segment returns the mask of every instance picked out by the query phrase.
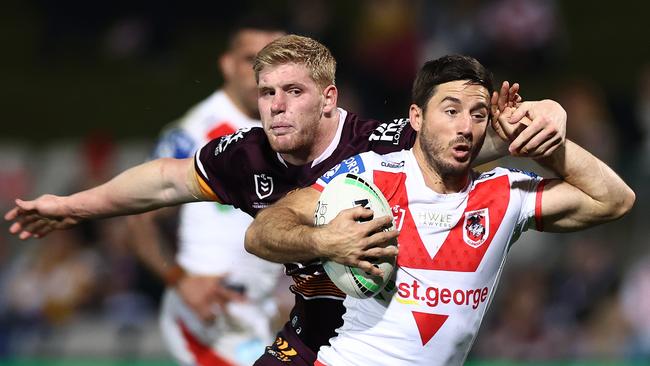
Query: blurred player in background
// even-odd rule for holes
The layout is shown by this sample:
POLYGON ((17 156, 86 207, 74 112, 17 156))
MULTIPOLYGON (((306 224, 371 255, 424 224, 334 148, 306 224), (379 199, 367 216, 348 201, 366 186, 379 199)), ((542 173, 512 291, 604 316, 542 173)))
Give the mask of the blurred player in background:
MULTIPOLYGON (((139 258, 165 281, 167 287, 162 302, 160 324, 164 340, 176 361, 183 365, 249 365, 263 353, 265 345, 271 341, 274 330, 270 325, 276 311, 273 293, 282 266, 258 258, 245 252, 243 244, 244 233, 251 220, 250 216, 235 208, 214 202, 198 202, 184 205, 179 208, 163 209, 128 218, 133 247, 139 258), (177 251, 175 260, 162 250, 165 230, 161 230, 161 220, 170 223, 169 217, 178 214, 177 251)), ((257 107, 257 88, 252 66, 255 56, 265 45, 283 34, 275 25, 251 19, 242 21, 227 38, 227 49, 217 60, 224 79, 223 87, 190 110, 180 119, 164 130, 154 151, 153 158, 172 158, 181 159, 191 157, 197 149, 213 139, 230 134, 241 128, 259 127, 261 124, 257 107)))

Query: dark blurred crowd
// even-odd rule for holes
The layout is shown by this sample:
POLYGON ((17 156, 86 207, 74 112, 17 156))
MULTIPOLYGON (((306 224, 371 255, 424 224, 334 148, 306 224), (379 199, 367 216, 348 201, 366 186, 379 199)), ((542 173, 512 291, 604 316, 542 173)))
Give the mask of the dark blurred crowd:
MULTIPOLYGON (((277 7, 264 3, 196 5, 185 5, 145 1, 134 7, 126 2, 91 3, 72 0, 60 2, 41 0, 31 4, 40 21, 36 54, 40 70, 65 61, 72 49, 92 44, 101 59, 130 63, 165 63, 167 68, 180 67, 175 29, 181 29, 185 41, 194 33, 204 48, 215 49, 223 40, 217 39, 232 15, 260 9, 280 18, 288 31, 315 37, 330 47, 338 61, 338 81, 343 107, 380 120, 404 116, 409 105, 411 80, 422 61, 455 52, 475 56, 496 73, 496 79, 521 80, 524 99, 547 97, 559 101, 568 112, 568 136, 614 167, 635 190, 638 200, 631 214, 617 222, 584 232, 560 235, 526 234, 514 245, 496 295, 470 358, 482 360, 650 360, 650 244, 644 222, 650 215, 650 197, 646 189, 650 176, 650 59, 636 58, 636 67, 627 70, 628 83, 621 83, 572 68, 576 38, 564 3, 549 0, 433 1, 404 0, 326 1, 281 1, 277 7)), ((140 265, 130 251, 121 218, 86 223, 76 229, 55 233, 39 241, 20 242, 6 234, 6 224, 0 237, 0 358, 12 356, 60 355, 65 337, 86 323, 109 328, 114 349, 137 356, 140 336, 156 329, 144 325, 155 318, 162 285, 140 265)), ((7 211, 14 197, 31 197, 45 192, 65 194, 103 182, 120 171, 145 159, 156 133, 126 138, 125 129, 115 140, 112 133, 87 132, 84 138, 48 140, 37 145, 24 136, 3 133, 0 142, 0 210, 7 211)), ((122 101, 118 93, 103 101, 120 110, 122 101)), ((114 131, 115 126, 85 126, 83 131, 114 131)), ((287 287, 278 288, 280 301, 291 301, 287 287)), ((155 131, 170 121, 160 120, 148 129, 155 131)), ((186 110, 189 105, 177 105, 176 117, 186 110)), ((504 164, 519 165, 517 159, 508 159, 504 164)), ((93 354, 92 345, 82 351, 93 354)), ((123 121, 125 127, 138 121, 123 121)))

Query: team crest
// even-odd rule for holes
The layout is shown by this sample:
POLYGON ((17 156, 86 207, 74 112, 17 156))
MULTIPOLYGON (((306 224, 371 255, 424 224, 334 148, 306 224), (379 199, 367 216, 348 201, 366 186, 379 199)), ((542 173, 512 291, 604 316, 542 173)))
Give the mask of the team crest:
POLYGON ((255 188, 257 196, 261 199, 263 199, 271 195, 273 191, 273 178, 264 174, 255 174, 254 176, 255 188))
POLYGON ((465 213, 463 236, 465 242, 472 247, 476 248, 483 244, 489 236, 489 209, 487 208, 473 211, 465 213))

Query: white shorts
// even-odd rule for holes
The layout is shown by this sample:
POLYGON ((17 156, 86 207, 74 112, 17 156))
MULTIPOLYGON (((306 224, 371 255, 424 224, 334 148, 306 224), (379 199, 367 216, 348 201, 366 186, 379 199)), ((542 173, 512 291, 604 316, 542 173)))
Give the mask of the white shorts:
POLYGON ((160 316, 160 324, 163 338, 176 361, 181 365, 220 366, 240 366, 251 365, 264 353, 265 347, 273 341, 273 335, 271 329, 271 319, 276 311, 275 304, 272 298, 261 303, 240 302, 228 304, 226 314, 219 315, 214 324, 206 325, 195 315, 173 289, 167 289, 164 295, 160 316))

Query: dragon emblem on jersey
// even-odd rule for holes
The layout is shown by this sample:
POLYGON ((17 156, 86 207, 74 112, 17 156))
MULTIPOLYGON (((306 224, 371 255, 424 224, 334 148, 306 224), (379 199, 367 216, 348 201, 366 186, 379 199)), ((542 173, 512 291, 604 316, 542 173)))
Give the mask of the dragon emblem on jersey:
POLYGON ((255 174, 254 177, 255 187, 256 193, 259 199, 263 199, 271 195, 273 191, 274 186, 272 177, 265 174, 255 174))
POLYGON ((480 210, 470 211, 465 213, 463 236, 465 242, 472 247, 476 248, 483 244, 489 236, 489 208, 485 208, 480 210))
POLYGON ((214 156, 216 156, 223 152, 229 145, 243 138, 245 133, 251 130, 251 128, 242 128, 229 135, 222 136, 219 141, 215 149, 214 156))

